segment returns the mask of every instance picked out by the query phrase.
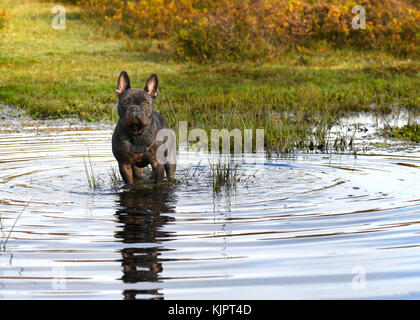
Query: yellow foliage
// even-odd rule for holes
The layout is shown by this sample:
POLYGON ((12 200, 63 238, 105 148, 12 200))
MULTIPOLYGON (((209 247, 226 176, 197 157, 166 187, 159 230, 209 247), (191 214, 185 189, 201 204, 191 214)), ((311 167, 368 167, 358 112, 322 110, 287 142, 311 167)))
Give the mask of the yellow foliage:
POLYGON ((398 53, 410 53, 418 51, 420 43, 420 6, 411 0, 366 0, 362 1, 346 0, 332 0, 327 2, 319 0, 306 1, 296 0, 143 0, 133 1, 113 0, 80 0, 81 5, 85 6, 91 17, 103 22, 105 28, 109 31, 116 29, 134 38, 171 39, 179 56, 201 60, 214 59, 233 60, 246 57, 251 58, 274 55, 281 48, 295 47, 299 45, 307 46, 316 41, 325 41, 334 46, 349 46, 359 48, 385 48, 398 53), (363 5, 366 10, 366 29, 352 29, 353 16, 352 9, 356 4, 363 5))

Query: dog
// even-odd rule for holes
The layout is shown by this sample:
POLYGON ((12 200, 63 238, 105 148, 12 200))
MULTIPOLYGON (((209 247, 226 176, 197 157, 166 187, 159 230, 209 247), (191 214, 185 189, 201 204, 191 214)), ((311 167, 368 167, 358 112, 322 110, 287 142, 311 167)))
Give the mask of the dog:
MULTIPOLYGON (((126 71, 121 71, 118 78, 116 92, 118 99, 118 111, 119 119, 114 131, 112 138, 112 149, 114 156, 118 162, 121 175, 126 184, 132 184, 137 180, 141 178, 143 173, 143 168, 150 164, 152 168, 154 183, 157 184, 162 183, 165 171, 166 177, 172 179, 176 170, 176 164, 174 160, 163 163, 158 156, 159 148, 162 144, 167 142, 168 138, 156 140, 160 129, 170 129, 164 117, 155 111, 153 107, 154 102, 158 95, 158 78, 156 74, 152 74, 146 82, 143 90, 131 88, 130 80, 126 71)), ((165 151, 164 156, 167 156, 170 148, 165 151)))

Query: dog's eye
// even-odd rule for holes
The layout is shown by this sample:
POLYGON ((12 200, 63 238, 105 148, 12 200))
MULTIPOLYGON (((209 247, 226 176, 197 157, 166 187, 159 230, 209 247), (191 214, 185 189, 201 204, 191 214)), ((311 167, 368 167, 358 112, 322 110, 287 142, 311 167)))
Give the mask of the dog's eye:
POLYGON ((126 105, 128 104, 128 99, 126 98, 125 97, 122 101, 123 104, 126 105))
POLYGON ((149 102, 144 102, 143 105, 145 106, 149 106, 150 105, 149 102))

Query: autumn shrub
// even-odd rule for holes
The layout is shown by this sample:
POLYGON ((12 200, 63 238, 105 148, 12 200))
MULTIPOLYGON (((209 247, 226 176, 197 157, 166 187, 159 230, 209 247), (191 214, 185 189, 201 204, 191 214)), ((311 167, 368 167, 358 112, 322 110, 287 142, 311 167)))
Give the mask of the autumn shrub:
POLYGON ((170 40, 177 55, 182 58, 202 61, 213 60, 263 59, 269 57, 275 57, 282 50, 299 46, 311 46, 318 41, 323 41, 337 47, 351 47, 361 49, 382 49, 398 54, 418 54, 420 42, 420 4, 412 0, 373 0, 365 1, 343 0, 320 1, 280 0, 152 0, 81 0, 80 4, 86 7, 89 15, 103 25, 104 30, 117 34, 126 34, 133 38, 164 39, 170 40), (366 29, 353 29, 352 22, 356 15, 351 9, 357 5, 363 5, 366 11, 366 29))
POLYGON ((178 56, 201 60, 236 60, 241 58, 250 59, 255 59, 270 53, 270 39, 266 38, 267 34, 267 30, 263 23, 264 17, 263 10, 254 11, 257 6, 255 2, 247 1, 234 1, 221 1, 205 14, 195 18, 192 22, 176 31, 171 39, 177 52, 178 56))
POLYGON ((126 34, 134 38, 149 38, 159 39, 166 38, 181 27, 188 25, 191 21, 205 12, 202 8, 205 7, 205 1, 199 0, 135 0, 131 1, 127 0, 80 0, 79 4, 87 8, 86 12, 90 18, 94 19, 101 23, 105 32, 119 33, 126 34))
POLYGON ((328 42, 336 46, 348 46, 359 48, 386 49, 398 54, 407 54, 417 49, 420 44, 420 9, 419 5, 415 6, 410 1, 392 0, 372 0, 359 2, 351 1, 346 1, 341 4, 321 5, 309 7, 307 16, 313 17, 311 21, 317 21, 313 29, 315 38, 328 40, 328 42), (366 11, 366 29, 353 29, 351 22, 356 15, 352 12, 352 7, 357 4, 363 5, 366 11))

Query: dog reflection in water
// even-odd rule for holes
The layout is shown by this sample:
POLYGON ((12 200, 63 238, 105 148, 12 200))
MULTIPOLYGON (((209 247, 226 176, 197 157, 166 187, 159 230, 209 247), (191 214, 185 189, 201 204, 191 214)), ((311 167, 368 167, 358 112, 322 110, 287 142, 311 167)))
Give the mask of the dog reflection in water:
MULTIPOLYGON (((122 224, 116 232, 115 237, 122 240, 123 243, 140 245, 131 245, 121 250, 123 273, 121 280, 127 284, 136 283, 139 288, 142 282, 155 283, 159 282, 159 275, 162 271, 162 264, 158 258, 163 250, 160 243, 169 240, 170 233, 162 231, 164 224, 175 219, 162 214, 173 212, 174 197, 169 190, 165 190, 157 192, 152 190, 139 190, 137 191, 120 192, 116 214, 118 221, 122 224)), ((154 299, 163 299, 163 295, 158 292, 159 288, 153 289, 134 289, 124 290, 123 294, 125 299, 147 298, 154 299)))

